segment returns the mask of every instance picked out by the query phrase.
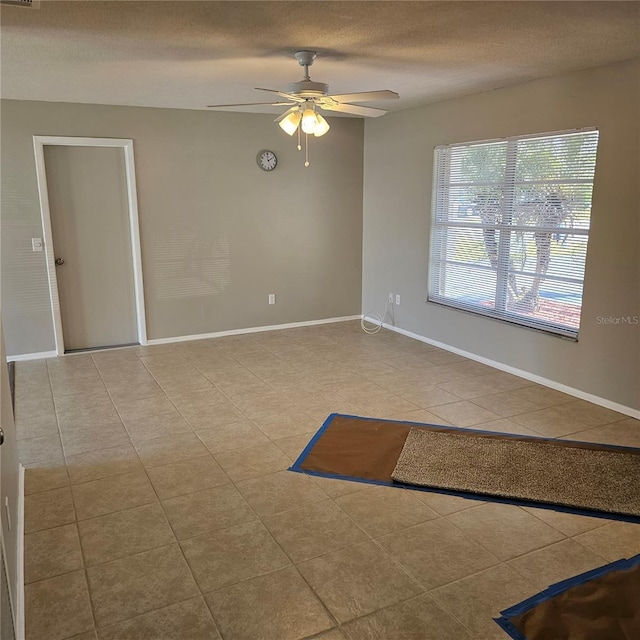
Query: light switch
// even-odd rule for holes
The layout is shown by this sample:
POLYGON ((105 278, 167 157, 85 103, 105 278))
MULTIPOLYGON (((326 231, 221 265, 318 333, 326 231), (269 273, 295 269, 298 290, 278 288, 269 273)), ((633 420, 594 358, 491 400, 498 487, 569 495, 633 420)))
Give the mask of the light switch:
POLYGON ((32 250, 35 252, 41 252, 43 249, 43 243, 41 238, 32 238, 32 250))

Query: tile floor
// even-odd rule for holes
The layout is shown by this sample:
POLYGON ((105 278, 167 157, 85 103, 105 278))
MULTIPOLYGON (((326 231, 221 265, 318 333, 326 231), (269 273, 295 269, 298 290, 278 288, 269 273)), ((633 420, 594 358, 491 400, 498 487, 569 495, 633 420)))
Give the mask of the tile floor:
POLYGON ((338 412, 640 446, 640 422, 391 332, 365 336, 358 323, 350 322, 161 346, 121 349, 17 365, 17 420, 21 458, 26 466, 26 640, 289 640, 309 638, 328 640, 479 640, 505 637, 490 617, 556 581, 640 551, 640 526, 534 509, 303 476, 285 471, 330 412, 338 412))

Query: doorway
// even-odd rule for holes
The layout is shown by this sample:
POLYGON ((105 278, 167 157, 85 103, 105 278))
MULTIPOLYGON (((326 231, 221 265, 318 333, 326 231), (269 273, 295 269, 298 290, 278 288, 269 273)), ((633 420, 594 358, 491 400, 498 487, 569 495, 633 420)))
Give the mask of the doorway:
POLYGON ((67 138, 34 136, 34 142, 48 276, 57 353, 146 343, 146 330, 132 140, 93 138, 67 138))

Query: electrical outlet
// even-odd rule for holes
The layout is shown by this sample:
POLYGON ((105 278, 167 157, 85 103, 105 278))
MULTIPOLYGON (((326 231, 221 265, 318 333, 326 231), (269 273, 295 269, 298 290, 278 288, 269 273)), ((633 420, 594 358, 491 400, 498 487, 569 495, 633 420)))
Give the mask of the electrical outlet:
POLYGON ((400 304, 400 294, 396 294, 395 299, 395 303, 398 307, 400 304))
POLYGON ((270 305, 274 305, 276 302, 276 294, 269 294, 268 299, 269 306, 270 305))
POLYGON ((394 298, 394 294, 391 292, 389 292, 388 297, 388 302, 391 304, 393 304, 394 298))

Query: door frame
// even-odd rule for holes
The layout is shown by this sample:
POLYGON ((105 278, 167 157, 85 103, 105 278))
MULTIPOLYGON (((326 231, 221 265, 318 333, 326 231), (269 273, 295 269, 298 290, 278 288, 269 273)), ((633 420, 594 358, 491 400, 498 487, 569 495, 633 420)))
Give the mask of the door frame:
POLYGON ((135 169, 132 139, 49 136, 34 135, 33 139, 36 167, 36 174, 40 205, 48 280, 57 356, 65 355, 60 304, 55 266, 55 260, 44 152, 45 145, 84 147, 108 147, 123 148, 124 154, 127 198, 132 259, 138 340, 141 345, 147 345, 147 339, 143 281, 135 169))

